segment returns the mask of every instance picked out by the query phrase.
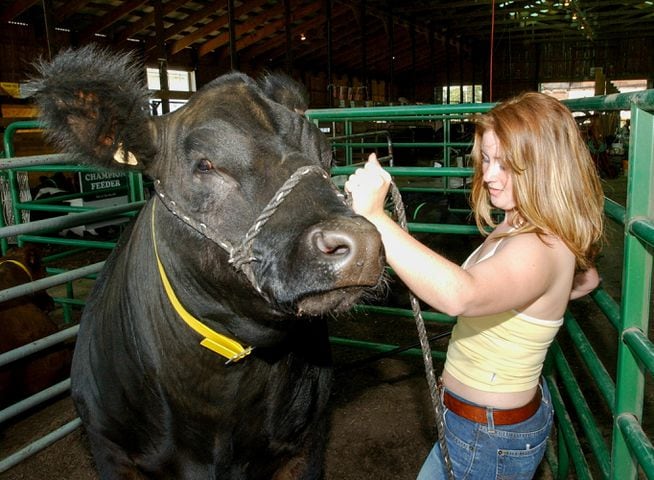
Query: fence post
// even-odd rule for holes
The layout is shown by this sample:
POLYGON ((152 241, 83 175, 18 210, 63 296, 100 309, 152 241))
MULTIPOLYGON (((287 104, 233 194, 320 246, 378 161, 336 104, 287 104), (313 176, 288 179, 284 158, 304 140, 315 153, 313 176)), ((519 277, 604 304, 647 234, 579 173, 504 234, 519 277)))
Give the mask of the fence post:
POLYGON ((632 130, 630 138, 627 195, 625 222, 625 235, 621 311, 622 322, 618 348, 618 361, 616 379, 616 399, 613 438, 611 480, 637 479, 637 465, 635 457, 630 451, 624 436, 619 426, 619 418, 632 415, 642 423, 645 375, 646 371, 641 363, 623 340, 623 333, 630 329, 638 329, 647 334, 649 325, 649 307, 651 290, 652 266, 652 255, 645 244, 630 232, 630 225, 634 220, 654 217, 654 164, 653 160, 654 144, 654 116, 639 107, 635 102, 631 105, 631 120, 632 130))

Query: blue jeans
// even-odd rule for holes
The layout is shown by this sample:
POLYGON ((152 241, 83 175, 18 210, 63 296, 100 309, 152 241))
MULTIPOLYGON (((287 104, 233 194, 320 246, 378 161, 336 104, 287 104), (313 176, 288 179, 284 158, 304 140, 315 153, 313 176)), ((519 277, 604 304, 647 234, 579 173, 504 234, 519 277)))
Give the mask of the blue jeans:
MULTIPOLYGON (((494 426, 491 422, 487 425, 473 422, 461 417, 444 407, 445 432, 449 455, 452 463, 455 480, 532 479, 545 453, 547 440, 553 423, 553 412, 550 393, 543 379, 541 405, 535 414, 523 422, 511 425, 494 426)), ((418 475, 417 480, 438 480, 447 478, 439 444, 437 441, 424 463, 418 475)))

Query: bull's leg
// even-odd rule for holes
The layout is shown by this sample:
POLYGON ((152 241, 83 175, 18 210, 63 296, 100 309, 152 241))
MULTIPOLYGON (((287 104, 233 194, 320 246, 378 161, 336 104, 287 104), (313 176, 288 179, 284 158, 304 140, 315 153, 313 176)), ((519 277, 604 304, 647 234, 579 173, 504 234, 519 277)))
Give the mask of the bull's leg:
POLYGON ((283 465, 281 468, 276 471, 272 479, 273 480, 289 480, 304 479, 307 468, 306 458, 302 456, 303 457, 294 457, 283 465))
POLYGON ((319 480, 323 478, 323 464, 324 456, 313 451, 311 455, 299 455, 292 458, 283 464, 275 473, 271 480, 319 480))
POLYGON ((327 425, 327 420, 323 417, 317 425, 310 426, 311 431, 308 435, 308 439, 300 452, 282 465, 273 475, 272 480, 321 480, 324 476, 324 462, 326 441, 327 425))
POLYGON ((86 431, 97 470, 101 480, 144 480, 148 478, 141 473, 135 464, 120 447, 106 438, 88 429, 86 431))

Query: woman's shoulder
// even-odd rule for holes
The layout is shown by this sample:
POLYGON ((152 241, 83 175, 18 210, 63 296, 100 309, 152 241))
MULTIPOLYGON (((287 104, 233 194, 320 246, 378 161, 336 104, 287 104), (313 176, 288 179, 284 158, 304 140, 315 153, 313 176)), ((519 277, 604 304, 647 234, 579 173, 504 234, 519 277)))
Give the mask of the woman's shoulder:
POLYGON ((555 235, 547 233, 527 232, 518 232, 505 238, 502 245, 498 247, 497 252, 499 253, 503 250, 514 255, 519 252, 521 257, 543 258, 549 260, 555 259, 574 262, 574 255, 564 241, 559 237, 555 235))

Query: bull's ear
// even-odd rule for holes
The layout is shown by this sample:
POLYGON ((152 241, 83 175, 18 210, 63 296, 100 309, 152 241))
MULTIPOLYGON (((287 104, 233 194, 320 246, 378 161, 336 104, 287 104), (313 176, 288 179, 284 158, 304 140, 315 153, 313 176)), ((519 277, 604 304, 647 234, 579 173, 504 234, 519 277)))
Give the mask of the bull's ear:
POLYGON ((40 117, 48 137, 60 148, 77 156, 80 161, 108 168, 120 166, 144 167, 155 154, 154 126, 149 113, 149 97, 147 88, 143 84, 143 68, 130 53, 117 54, 93 45, 89 45, 76 50, 69 49, 59 54, 50 62, 40 61, 36 66, 38 73, 29 84, 30 93, 40 109, 40 117))
POLYGON ((308 102, 309 96, 304 86, 287 75, 283 73, 272 73, 268 72, 261 77, 258 82, 260 87, 269 98, 302 115, 308 108, 308 102))

